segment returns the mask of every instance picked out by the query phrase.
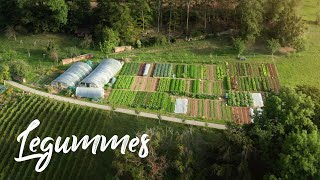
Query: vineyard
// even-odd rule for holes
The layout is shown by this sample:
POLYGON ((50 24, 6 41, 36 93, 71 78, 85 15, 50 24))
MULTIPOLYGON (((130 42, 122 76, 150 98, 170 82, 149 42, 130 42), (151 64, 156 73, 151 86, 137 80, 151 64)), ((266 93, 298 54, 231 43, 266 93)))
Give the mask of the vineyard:
MULTIPOLYGON (((96 179, 105 179, 107 175, 110 177, 114 176, 110 163, 104 162, 111 162, 114 156, 113 151, 109 151, 92 155, 90 150, 80 150, 66 154, 61 153, 57 154, 54 153, 50 162, 46 170, 41 173, 37 173, 34 169, 37 161, 33 160, 17 163, 13 158, 18 156, 20 145, 16 140, 18 135, 27 128, 31 121, 37 118, 41 122, 40 126, 29 134, 26 144, 29 144, 31 139, 37 136, 42 139, 48 136, 55 139, 60 135, 63 139, 72 135, 79 137, 86 135, 91 137, 95 135, 100 134, 110 137, 116 134, 121 137, 127 134, 132 136, 139 131, 144 131, 146 127, 165 127, 169 125, 177 131, 184 127, 174 123, 164 122, 159 123, 150 119, 122 114, 117 114, 112 112, 65 103, 60 102, 37 96, 25 96, 20 97, 16 100, 9 103, 0 110, 0 127, 1 135, 0 142, 3 148, 0 151, 0 179, 89 179, 94 177, 96 179)), ((24 150, 25 155, 29 154, 27 145, 24 150)))
POLYGON ((120 73, 112 91, 109 96, 108 103, 121 106, 127 106, 133 108, 142 108, 156 110, 163 110, 167 112, 174 112, 174 102, 176 97, 181 97, 189 99, 188 115, 192 117, 198 117, 211 120, 234 120, 238 117, 242 117, 248 119, 246 109, 253 106, 253 101, 251 93, 266 93, 274 91, 279 91, 280 85, 275 65, 271 64, 255 63, 239 63, 198 64, 151 63, 150 64, 150 71, 146 77, 142 75, 146 63, 125 63, 120 73))

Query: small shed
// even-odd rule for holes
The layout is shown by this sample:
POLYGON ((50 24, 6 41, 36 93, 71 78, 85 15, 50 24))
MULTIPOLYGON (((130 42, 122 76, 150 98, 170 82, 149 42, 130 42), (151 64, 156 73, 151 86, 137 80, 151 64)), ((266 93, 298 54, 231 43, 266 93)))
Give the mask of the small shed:
POLYGON ((146 64, 144 68, 143 76, 147 76, 150 68, 152 66, 150 64, 146 64))
POLYGON ((188 109, 188 99, 176 99, 175 107, 175 111, 174 112, 178 114, 186 114, 188 109))
POLYGON ((86 98, 102 98, 104 95, 104 89, 102 88, 93 88, 81 87, 77 87, 76 90, 76 95, 77 97, 86 98))
POLYGON ((262 94, 260 93, 252 93, 253 105, 255 108, 261 107, 260 108, 264 106, 263 97, 262 99, 262 94))

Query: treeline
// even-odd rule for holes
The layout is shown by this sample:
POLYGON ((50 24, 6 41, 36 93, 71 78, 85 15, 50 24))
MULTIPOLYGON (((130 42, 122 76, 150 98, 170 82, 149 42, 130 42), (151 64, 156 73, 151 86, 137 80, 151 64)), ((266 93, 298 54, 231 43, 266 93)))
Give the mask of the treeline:
POLYGON ((320 93, 319 89, 306 86, 301 86, 294 89, 285 88, 278 94, 270 95, 267 99, 263 113, 255 117, 253 124, 241 126, 234 124, 229 124, 227 130, 221 132, 205 129, 200 133, 191 129, 184 132, 178 132, 171 129, 151 129, 146 132, 151 138, 149 149, 149 156, 143 159, 137 157, 130 153, 124 155, 117 151, 113 166, 117 173, 117 177, 121 179, 233 179, 319 179, 320 175, 320 155, 320 136, 319 131, 320 93))
POLYGON ((0 0, 0 24, 2 28, 24 32, 35 32, 33 33, 46 32, 87 33, 87 29, 93 35, 93 39, 101 43, 105 46, 112 44, 137 44, 148 45, 156 43, 163 43, 171 40, 171 43, 177 37, 193 37, 205 34, 225 34, 239 37, 248 44, 253 44, 260 39, 278 39, 283 46, 290 46, 299 49, 303 49, 303 41, 302 37, 304 29, 303 21, 297 14, 297 9, 302 0, 190 0, 99 0, 95 3, 88 0, 50 0, 46 1, 40 0, 0 0), (151 37, 153 31, 157 38, 145 40, 144 37, 151 37), (160 33, 166 35, 165 38, 158 37, 160 33))

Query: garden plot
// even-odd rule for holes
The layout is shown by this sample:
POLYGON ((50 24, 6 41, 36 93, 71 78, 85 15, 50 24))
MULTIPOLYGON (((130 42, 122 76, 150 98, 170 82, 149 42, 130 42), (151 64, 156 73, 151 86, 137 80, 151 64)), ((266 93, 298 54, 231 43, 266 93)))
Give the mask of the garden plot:
POLYGON ((206 72, 205 79, 209 80, 213 80, 211 81, 215 80, 216 72, 216 65, 206 65, 206 72))
POLYGON ((125 63, 122 68, 119 74, 120 75, 125 75, 136 76, 138 75, 141 68, 141 64, 139 63, 125 63))
POLYGON ((207 119, 222 120, 231 120, 232 117, 230 108, 226 105, 225 101, 216 100, 202 99, 198 99, 190 98, 189 101, 189 105, 187 114, 188 114, 193 117, 198 117, 207 119))
POLYGON ((235 122, 239 124, 249 124, 251 123, 251 119, 249 115, 249 109, 251 108, 245 107, 231 107, 232 115, 232 117, 234 121, 235 122))
POLYGON ((136 77, 134 82, 133 83, 132 87, 131 85, 131 90, 138 91, 151 91, 149 92, 157 91, 159 80, 159 78, 145 77, 136 77))

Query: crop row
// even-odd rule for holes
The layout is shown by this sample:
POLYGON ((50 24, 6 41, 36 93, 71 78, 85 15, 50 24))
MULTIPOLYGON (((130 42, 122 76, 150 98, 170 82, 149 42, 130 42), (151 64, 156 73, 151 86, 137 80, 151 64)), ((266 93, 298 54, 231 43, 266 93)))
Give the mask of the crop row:
POLYGON ((227 101, 229 106, 247 107, 249 107, 253 105, 253 100, 251 94, 252 93, 246 92, 229 92, 228 95, 228 99, 227 101))
POLYGON ((158 110, 164 109, 168 109, 168 106, 171 106, 171 99, 169 95, 165 93, 157 92, 150 92, 138 91, 118 90, 113 90, 109 97, 108 102, 111 104, 128 106, 136 108, 144 108, 158 110))
POLYGON ((156 64, 156 65, 153 75, 155 77, 170 77, 172 73, 172 64, 156 64))
POLYGON ((161 78, 159 81, 157 89, 157 91, 162 92, 169 92, 170 90, 170 83, 172 79, 166 78, 161 78))
POLYGON ((115 89, 130 89, 134 81, 134 77, 130 76, 118 76, 118 78, 114 86, 115 89))
POLYGON ((196 94, 200 94, 201 92, 200 91, 201 81, 199 80, 192 80, 191 83, 192 87, 191 85, 191 92, 196 94))
POLYGON ((270 82, 268 78, 258 77, 243 77, 239 78, 239 89, 245 91, 270 91, 272 89, 271 86, 270 82))
POLYGON ((202 65, 182 65, 180 64, 176 66, 176 77, 179 78, 185 78, 200 79, 204 79, 204 75, 205 67, 202 65))
POLYGON ((227 70, 226 66, 228 65, 225 64, 220 64, 216 66, 216 74, 217 80, 223 80, 224 78, 227 74, 227 70))
POLYGON ((120 75, 124 75, 137 76, 139 72, 140 68, 141 65, 138 63, 125 63, 122 68, 119 74, 120 75))
POLYGON ((260 76, 261 75, 263 77, 269 77, 270 75, 270 73, 268 67, 264 64, 263 64, 259 65, 260 76))

